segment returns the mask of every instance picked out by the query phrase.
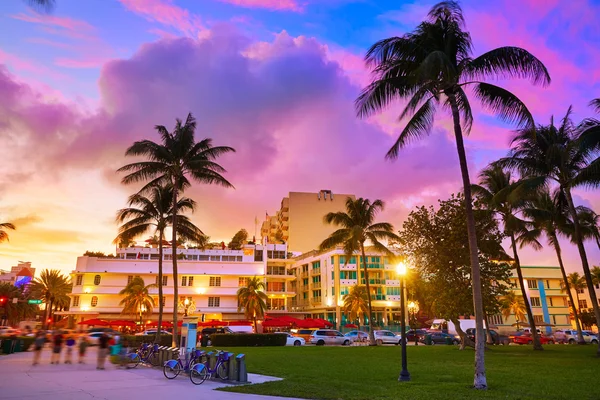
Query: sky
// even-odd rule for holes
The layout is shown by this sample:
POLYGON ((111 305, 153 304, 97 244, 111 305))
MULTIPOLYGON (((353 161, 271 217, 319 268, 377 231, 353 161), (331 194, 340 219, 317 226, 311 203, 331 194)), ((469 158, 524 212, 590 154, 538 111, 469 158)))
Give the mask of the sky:
MULTIPOLYGON (((233 146, 237 151, 218 159, 235 190, 196 184, 185 193, 199 203, 192 219, 213 241, 229 240, 240 227, 254 234, 256 216, 261 222, 267 212, 273 214, 289 191, 316 192, 323 189, 386 201, 386 208, 379 218, 399 227, 415 206, 434 204, 462 188, 450 118, 440 110, 430 136, 405 148, 394 163, 383 158, 406 121, 398 121, 402 103, 366 120, 356 118, 353 102, 371 77, 362 59, 368 47, 380 39, 402 35, 417 27, 434 1, 342 0, 58 0, 50 15, 30 9, 26 0, 13 0, 0 3, 0 158, 0 221, 17 225, 8 242, 0 244, 0 269, 7 269, 21 261, 31 261, 36 268, 59 268, 66 272, 75 269, 76 258, 87 250, 111 252, 117 229, 115 214, 137 187, 121 185, 117 169, 132 160, 123 156, 127 147, 139 139, 159 140, 154 125, 172 126, 190 112, 198 119, 197 138, 211 137, 215 145, 233 146)), ((600 8, 598 0, 504 0, 489 2, 462 1, 467 27, 473 38, 475 56, 498 46, 521 46, 531 52, 546 64, 553 82, 545 89, 520 80, 500 82, 524 101, 540 124, 562 116, 572 104, 576 121, 593 115, 587 103, 600 95, 600 24, 596 23, 600 8)), ((479 171, 492 161, 507 154, 513 131, 480 106, 474 106, 475 122, 466 143, 471 179, 476 182, 479 171)), ((557 265, 554 252, 546 246, 542 251, 522 250, 522 262, 531 265, 557 265)), ((599 191, 577 190, 576 202, 600 210, 599 191)), ((576 249, 563 240, 567 269, 580 270, 576 249)), ((600 264, 600 250, 590 242, 587 247, 591 264, 600 264)))

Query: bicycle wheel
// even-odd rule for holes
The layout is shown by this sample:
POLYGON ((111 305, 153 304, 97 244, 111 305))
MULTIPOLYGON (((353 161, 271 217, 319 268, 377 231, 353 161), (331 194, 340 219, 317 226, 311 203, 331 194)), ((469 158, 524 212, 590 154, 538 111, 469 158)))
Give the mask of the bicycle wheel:
POLYGON ((221 363, 217 368, 217 375, 220 379, 224 380, 228 380, 228 364, 226 363, 221 363))
POLYGON ((200 363, 198 363, 193 366, 190 370, 190 379, 193 384, 198 385, 202 384, 203 383, 208 379, 210 375, 208 371, 208 369, 204 364, 200 363))
POLYGON ((128 356, 128 360, 127 367, 130 368, 136 368, 141 362, 142 361, 140 355, 136 353, 131 353, 126 356, 127 358, 128 356))
POLYGON ((172 363, 167 362, 169 363, 164 364, 163 371, 164 376, 168 379, 173 379, 177 377, 181 372, 182 370, 181 366, 178 362, 172 363))
POLYGON ((159 362, 158 353, 154 352, 149 356, 148 361, 152 366, 159 366, 159 362))

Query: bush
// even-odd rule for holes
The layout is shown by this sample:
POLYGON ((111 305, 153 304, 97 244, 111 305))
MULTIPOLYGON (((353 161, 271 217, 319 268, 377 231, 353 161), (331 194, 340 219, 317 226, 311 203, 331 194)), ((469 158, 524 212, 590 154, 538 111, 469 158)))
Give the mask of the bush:
MULTIPOLYGON (((123 339, 127 339, 129 347, 134 348, 140 347, 142 343, 154 343, 155 335, 143 335, 139 336, 133 335, 124 335, 120 337, 122 342, 123 339)), ((172 342, 172 335, 162 335, 161 333, 160 339, 158 344, 161 346, 171 346, 172 342)))
MULTIPOLYGON (((0 341, 7 340, 7 339, 12 340, 10 339, 18 340, 22 341, 21 351, 28 351, 29 349, 32 345, 35 339, 34 337, 18 336, 20 337, 6 336, 0 336, 0 341)), ((0 350, 1 352, 1 347, 0 350)))
POLYGON ((217 347, 234 347, 238 346, 242 347, 257 346, 286 346, 287 336, 282 334, 213 334, 211 336, 212 346, 217 347))

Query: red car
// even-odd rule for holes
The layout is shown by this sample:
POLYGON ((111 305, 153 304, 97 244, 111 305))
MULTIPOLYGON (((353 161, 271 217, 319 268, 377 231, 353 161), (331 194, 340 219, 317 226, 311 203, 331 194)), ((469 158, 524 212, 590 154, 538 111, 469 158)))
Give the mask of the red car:
MULTIPOLYGON (((512 339, 513 343, 522 345, 525 344, 533 344, 533 336, 529 333, 523 332, 519 332, 519 334, 513 335, 510 338, 512 339)), ((554 340, 553 337, 546 336, 544 335, 540 335, 540 340, 542 345, 549 344, 554 344, 554 340)))

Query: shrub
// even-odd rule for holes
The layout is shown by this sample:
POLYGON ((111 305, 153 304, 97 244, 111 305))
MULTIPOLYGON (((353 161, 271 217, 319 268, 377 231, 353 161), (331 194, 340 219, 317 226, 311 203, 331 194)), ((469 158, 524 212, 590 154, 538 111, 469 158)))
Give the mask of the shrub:
MULTIPOLYGON (((155 335, 143 335, 139 336, 133 335, 125 335, 121 337, 121 341, 126 338, 128 342, 129 347, 135 348, 140 347, 142 343, 154 343, 155 335)), ((171 346, 172 342, 172 335, 162 335, 161 333, 160 339, 158 344, 161 346, 171 346)))
POLYGON ((211 337, 212 345, 216 347, 233 347, 240 346, 244 347, 255 346, 285 346, 287 340, 287 336, 282 334, 213 334, 211 337))
MULTIPOLYGON (((22 342, 21 351, 28 351, 35 339, 34 337, 30 337, 22 336, 18 337, 8 336, 0 336, 0 341, 8 340, 12 340, 12 339, 16 340, 20 340, 22 342)), ((0 351, 2 350, 0 347, 0 351)))

